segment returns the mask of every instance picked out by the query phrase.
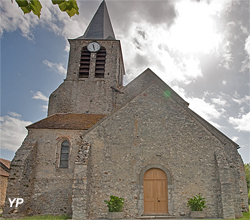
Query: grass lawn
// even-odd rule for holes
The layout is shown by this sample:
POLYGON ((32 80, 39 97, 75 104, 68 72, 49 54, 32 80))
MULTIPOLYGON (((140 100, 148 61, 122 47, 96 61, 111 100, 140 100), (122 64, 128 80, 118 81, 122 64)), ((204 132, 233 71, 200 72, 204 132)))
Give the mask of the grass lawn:
MULTIPOLYGON (((70 219, 72 218, 69 217, 64 215, 62 216, 58 216, 46 215, 44 216, 35 216, 20 218, 20 220, 47 220, 47 219, 50 220, 65 219, 65 220, 70 219)), ((250 220, 250 216, 248 211, 247 213, 243 213, 243 218, 237 219, 240 220, 250 220)), ((208 220, 216 220, 214 219, 207 219, 208 220)), ((203 220, 207 220, 205 219, 203 219, 203 220)), ((9 219, 4 219, 7 220, 9 219)))
MULTIPOLYGON (((236 220, 250 220, 250 215, 248 211, 247 213, 243 213, 243 217, 236 220)), ((205 220, 219 220, 217 219, 202 219, 205 220)), ((231 220, 235 220, 233 219, 228 219, 231 220)), ((250 205, 249 208, 250 210, 250 205)), ((198 219, 197 218, 197 220, 198 220, 198 219)))
POLYGON ((243 218, 240 218, 240 220, 249 220, 250 218, 249 212, 245 213, 243 213, 243 218))
MULTIPOLYGON (((55 216, 47 215, 45 216, 35 216, 20 218, 20 220, 41 220, 39 219, 44 220, 48 220, 46 219, 50 220, 65 219, 65 220, 70 219, 71 219, 70 217, 66 216, 55 216)), ((249 212, 245 213, 243 213, 243 218, 237 219, 240 220, 249 220, 250 218, 249 212)), ((215 219, 202 219, 205 220, 217 220, 215 219)), ((7 220, 9 219, 4 219, 7 220)))

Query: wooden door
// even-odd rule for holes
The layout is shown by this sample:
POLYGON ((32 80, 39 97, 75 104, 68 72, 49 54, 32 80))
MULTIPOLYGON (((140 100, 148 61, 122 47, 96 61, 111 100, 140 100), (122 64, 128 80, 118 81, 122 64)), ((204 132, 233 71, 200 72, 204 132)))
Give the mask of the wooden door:
POLYGON ((154 168, 155 169, 149 169, 144 175, 143 183, 144 197, 144 213, 147 214, 167 214, 168 212, 168 202, 167 181, 167 177, 165 173, 162 170, 154 168))

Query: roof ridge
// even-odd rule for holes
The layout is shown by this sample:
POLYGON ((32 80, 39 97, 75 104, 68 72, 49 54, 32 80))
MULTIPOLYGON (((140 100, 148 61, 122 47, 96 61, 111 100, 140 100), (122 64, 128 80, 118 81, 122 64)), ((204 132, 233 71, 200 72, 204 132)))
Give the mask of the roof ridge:
POLYGON ((6 172, 10 172, 10 168, 5 165, 5 164, 0 161, 0 167, 4 169, 6 172))
MULTIPOLYGON (((122 89, 123 92, 126 92, 126 90, 131 90, 134 82, 136 85, 136 89, 138 92, 137 93, 135 94, 133 92, 133 96, 135 96, 140 93, 144 90, 149 87, 153 84, 157 82, 158 82, 160 87, 163 89, 169 89, 170 91, 176 98, 174 98, 178 103, 182 105, 187 106, 190 104, 186 101, 176 92, 164 81, 153 71, 149 68, 148 68, 140 74, 122 89), (138 90, 138 86, 136 82, 137 81, 147 81, 142 79, 144 78, 142 77, 148 77, 145 75, 150 75, 154 77, 155 79, 155 80, 150 82, 143 85, 141 83, 142 87, 145 86, 145 88, 141 88, 139 91, 138 90)), ((132 96, 131 98, 133 98, 132 96)))

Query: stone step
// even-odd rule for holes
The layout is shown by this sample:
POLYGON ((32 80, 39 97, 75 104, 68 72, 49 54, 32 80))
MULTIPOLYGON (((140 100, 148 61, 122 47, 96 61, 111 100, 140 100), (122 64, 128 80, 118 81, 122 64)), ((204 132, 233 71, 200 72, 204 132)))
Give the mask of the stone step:
POLYGON ((165 215, 154 215, 156 216, 152 215, 148 215, 146 216, 147 215, 143 216, 137 217, 137 219, 143 219, 141 220, 152 219, 176 219, 176 217, 175 216, 165 215))

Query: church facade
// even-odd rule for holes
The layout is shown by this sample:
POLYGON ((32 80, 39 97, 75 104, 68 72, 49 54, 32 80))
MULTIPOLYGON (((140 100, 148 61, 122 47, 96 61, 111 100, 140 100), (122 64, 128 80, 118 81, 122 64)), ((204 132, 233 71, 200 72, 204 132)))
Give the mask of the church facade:
POLYGON ((150 215, 163 215, 175 217, 190 217, 190 210, 187 206, 188 199, 200 193, 207 200, 205 212, 206 218, 239 218, 248 209, 246 180, 243 161, 237 150, 239 146, 190 109, 187 102, 183 99, 154 73, 149 68, 127 85, 123 87, 124 66, 120 41, 115 38, 106 5, 103 1, 95 14, 84 35, 76 39, 70 40, 70 50, 67 76, 63 83, 52 93, 49 100, 48 117, 27 127, 28 134, 12 161, 5 206, 3 213, 4 217, 53 214, 58 215, 66 214, 75 219, 95 219, 107 217, 108 209, 104 202, 112 195, 124 198, 124 218, 133 218, 150 215), (17 207, 10 207, 8 198, 23 198, 25 202, 17 207))

